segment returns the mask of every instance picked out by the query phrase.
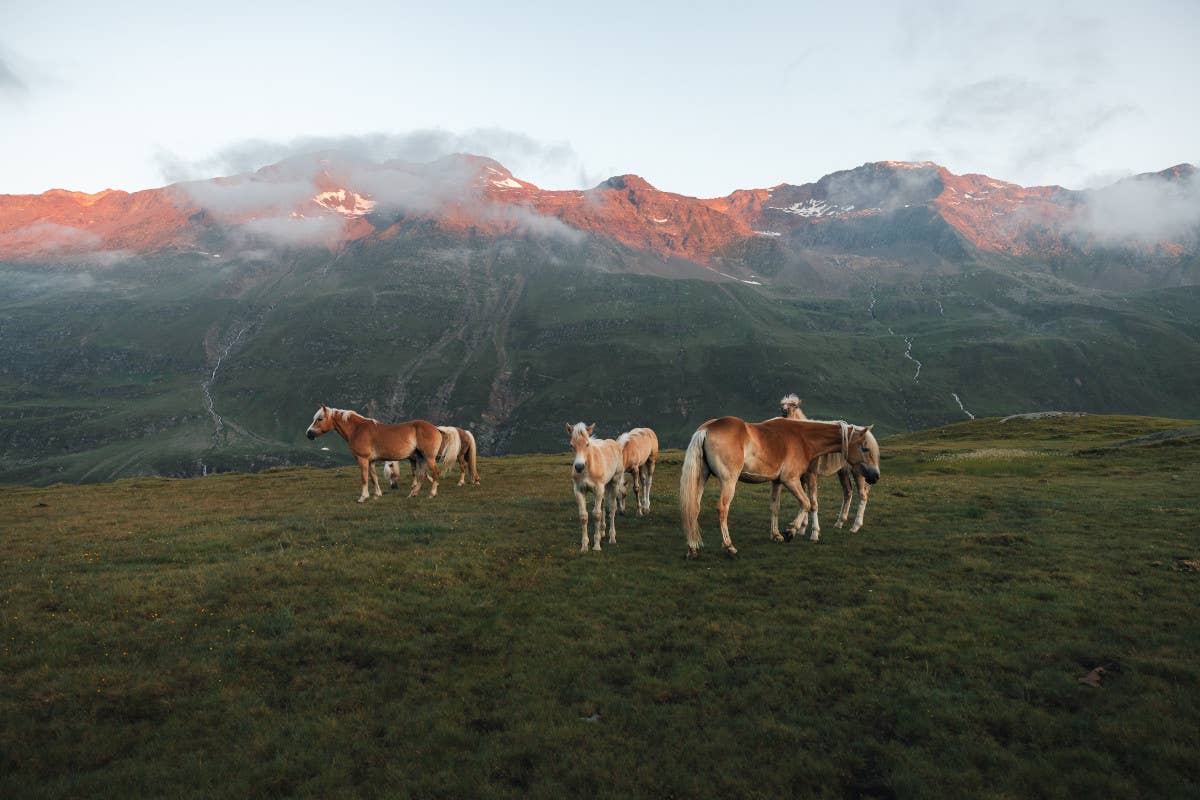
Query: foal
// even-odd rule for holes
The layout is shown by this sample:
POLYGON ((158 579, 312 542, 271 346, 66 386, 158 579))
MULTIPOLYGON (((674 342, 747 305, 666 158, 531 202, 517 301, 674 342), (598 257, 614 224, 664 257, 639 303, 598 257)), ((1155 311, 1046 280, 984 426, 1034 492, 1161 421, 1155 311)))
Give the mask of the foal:
POLYGON ((612 439, 598 440, 591 437, 596 425, 586 426, 581 422, 574 425, 567 423, 566 427, 570 433, 574 456, 572 480, 582 528, 581 552, 588 551, 588 521, 586 493, 590 489, 596 497, 592 514, 595 525, 593 549, 600 551, 604 522, 603 502, 607 499, 608 531, 608 543, 616 543, 615 528, 616 496, 624 481, 624 462, 620 445, 612 439))
MULTIPOLYGON (((652 483, 659 447, 657 436, 652 429, 639 427, 621 435, 617 440, 622 449, 625 472, 632 473, 635 498, 638 504, 637 513, 639 517, 648 515, 650 511, 650 488, 652 483)), ((623 479, 618 492, 618 511, 623 515, 625 511, 626 484, 623 479)))

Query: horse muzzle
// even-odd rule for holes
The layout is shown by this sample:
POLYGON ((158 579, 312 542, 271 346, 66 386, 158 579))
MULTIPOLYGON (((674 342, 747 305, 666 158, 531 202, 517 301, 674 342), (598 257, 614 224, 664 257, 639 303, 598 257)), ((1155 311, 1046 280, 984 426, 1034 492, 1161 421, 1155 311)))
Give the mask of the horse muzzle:
POLYGON ((873 485, 880 479, 880 471, 876 468, 867 467, 862 470, 863 477, 869 485, 873 485))
POLYGON ((316 433, 311 429, 306 430, 306 435, 309 440, 314 440, 316 437, 316 433))
POLYGON ((575 473, 581 473, 584 471, 585 465, 583 462, 578 462, 578 461, 573 463, 575 473))

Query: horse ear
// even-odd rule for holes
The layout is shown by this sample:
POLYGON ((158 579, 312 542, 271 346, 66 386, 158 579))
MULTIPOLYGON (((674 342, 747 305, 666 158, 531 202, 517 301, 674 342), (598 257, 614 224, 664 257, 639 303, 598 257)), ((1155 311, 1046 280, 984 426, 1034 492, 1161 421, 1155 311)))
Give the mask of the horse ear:
POLYGON ((566 428, 569 432, 573 432, 574 429, 571 423, 566 423, 566 428))
POLYGON ((596 424, 594 423, 587 428, 587 432, 590 437, 593 434, 596 424))
POLYGON ((865 427, 863 432, 865 434, 871 431, 874 426, 872 424, 865 427))

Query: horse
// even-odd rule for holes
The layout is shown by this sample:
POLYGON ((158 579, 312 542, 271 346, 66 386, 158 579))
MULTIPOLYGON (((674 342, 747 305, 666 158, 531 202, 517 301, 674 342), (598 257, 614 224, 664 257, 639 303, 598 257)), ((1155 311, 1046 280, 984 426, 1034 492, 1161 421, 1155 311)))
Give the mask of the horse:
POLYGON ((811 504, 801 484, 801 477, 815 458, 826 453, 841 452, 850 466, 858 465, 868 482, 873 483, 879 478, 878 466, 868 460, 872 457, 865 443, 871 427, 860 428, 841 422, 799 421, 777 418, 758 423, 749 423, 737 417, 729 416, 706 421, 693 435, 686 451, 681 473, 679 501, 683 526, 688 544, 688 558, 695 558, 702 543, 698 524, 701 496, 709 474, 716 475, 721 485, 718 507, 718 518, 726 554, 733 556, 737 551, 731 541, 728 528, 728 512, 738 482, 759 483, 770 482, 772 486, 770 538, 774 541, 789 541, 804 530, 811 504), (785 537, 778 530, 778 515, 781 491, 785 486, 801 504, 801 509, 785 537))
POLYGON ((591 490, 596 497, 592 514, 595 522, 594 550, 600 551, 604 520, 603 502, 607 499, 608 532, 608 542, 614 545, 616 541, 615 518, 617 493, 623 486, 625 470, 621 447, 615 440, 591 438, 596 424, 588 426, 581 422, 574 425, 567 423, 574 455, 572 481, 582 527, 581 552, 588 552, 588 517, 586 503, 586 491, 591 490))
MULTIPOLYGON (((816 542, 820 536, 818 489, 819 477, 837 474, 843 490, 843 503, 834 527, 841 529, 848 519, 853 496, 852 481, 857 483, 859 503, 850 533, 857 533, 862 527, 870 488, 863 475, 850 467, 840 453, 829 453, 814 460, 802 481, 809 492, 813 506, 811 539, 816 542)), ((794 393, 781 398, 781 415, 787 419, 808 420, 800 407, 801 401, 794 393)), ((878 444, 873 434, 867 434, 867 446, 873 453, 875 465, 879 462, 878 444)))
POLYGON ((398 424, 383 424, 352 411, 329 408, 322 404, 314 415, 312 422, 306 431, 307 438, 312 440, 334 429, 347 443, 352 454, 358 462, 362 472, 362 490, 358 502, 365 502, 369 496, 369 479, 374 479, 375 497, 382 496, 377 474, 372 467, 374 460, 408 460, 414 464, 414 479, 409 498, 419 493, 426 470, 431 474, 432 486, 429 496, 436 497, 439 477, 436 455, 442 443, 442 433, 432 424, 424 420, 414 420, 398 424))
MULTIPOLYGON (((657 436, 652 429, 638 427, 620 435, 617 440, 622 449, 624 470, 633 474, 633 487, 638 504, 637 513, 639 517, 648 515, 650 510, 650 491, 659 448, 657 436)), ((617 509, 623 516, 625 511, 626 483, 622 480, 617 499, 617 509)))
MULTIPOLYGON (((436 458, 439 468, 444 474, 448 474, 447 468, 450 463, 457 462, 460 472, 459 486, 464 485, 469 469, 473 484, 478 485, 480 481, 477 469, 477 447, 473 434, 465 429, 449 426, 439 426, 438 430, 443 434, 442 445, 436 458)), ((400 476, 400 465, 398 461, 386 461, 384 468, 385 475, 392 489, 398 488, 400 476)))

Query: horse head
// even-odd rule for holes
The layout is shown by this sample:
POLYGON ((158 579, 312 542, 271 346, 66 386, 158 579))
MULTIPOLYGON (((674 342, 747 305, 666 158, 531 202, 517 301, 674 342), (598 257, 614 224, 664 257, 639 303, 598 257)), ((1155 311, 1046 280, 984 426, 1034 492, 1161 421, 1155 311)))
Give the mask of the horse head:
POLYGON ((314 415, 312 422, 306 431, 306 436, 310 441, 325 433, 333 428, 333 415, 330 410, 326 406, 322 404, 314 415))
POLYGON ((586 467, 586 451, 590 444, 595 425, 586 426, 582 421, 573 425, 567 422, 566 426, 571 435, 571 443, 574 454, 574 471, 581 474, 586 467))
POLYGON ((796 394, 789 394, 780 399, 780 416, 791 419, 805 419, 805 414, 800 410, 801 400, 796 394))
POLYGON ((851 427, 846 447, 845 457, 848 465, 871 485, 875 484, 880 478, 878 445, 871 431, 873 424, 863 428, 851 427))

